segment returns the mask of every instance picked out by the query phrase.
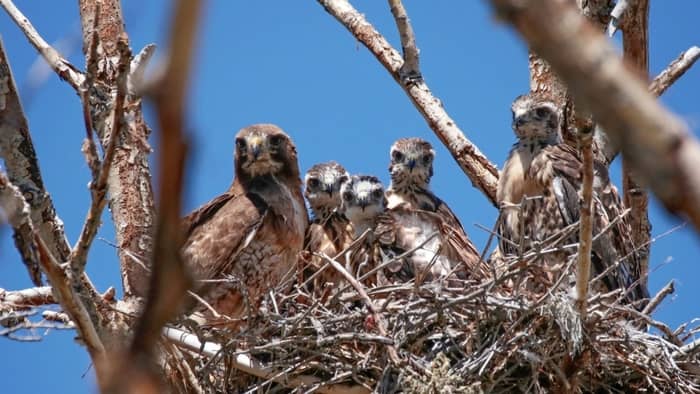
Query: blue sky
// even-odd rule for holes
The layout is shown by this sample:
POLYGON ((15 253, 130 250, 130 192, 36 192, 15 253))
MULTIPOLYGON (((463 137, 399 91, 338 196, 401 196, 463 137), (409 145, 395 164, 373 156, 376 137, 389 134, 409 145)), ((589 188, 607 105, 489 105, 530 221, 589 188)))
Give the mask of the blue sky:
MULTIPOLYGON (((314 1, 294 2, 277 0, 268 2, 212 1, 204 14, 187 116, 193 144, 185 202, 188 212, 226 189, 231 182, 233 134, 244 125, 268 121, 282 126, 297 143, 302 172, 318 161, 337 160, 354 173, 375 173, 388 184, 388 152, 392 141, 405 136, 420 136, 431 141, 438 151, 432 189, 452 206, 479 249, 485 244, 488 235, 473 224, 492 226, 498 213, 470 183, 392 78, 358 42, 314 1)), ((467 136, 493 161, 501 166, 514 139, 510 126, 510 102, 528 89, 527 49, 512 31, 495 21, 485 2, 469 1, 458 2, 405 0, 421 52, 422 72, 428 84, 467 136)), ((88 182, 91 177, 79 149, 84 135, 80 103, 72 89, 51 73, 40 86, 33 86, 30 70, 38 55, 4 12, 0 12, 0 31, 21 93, 45 181, 72 244, 77 239, 89 201, 88 182)), ((73 342, 74 333, 52 331, 40 343, 19 343, 0 338, 0 374, 5 392, 20 393, 49 392, 58 393, 94 392, 95 388, 86 351, 73 342)), ((650 288, 653 294, 673 278, 678 291, 657 310, 655 317, 673 327, 699 316, 700 287, 693 284, 700 275, 698 236, 688 227, 660 239, 652 246, 650 288)), ((652 4, 650 34, 650 68, 653 76, 690 46, 700 44, 695 17, 700 11, 700 3, 672 1, 652 4)), ((83 68, 77 2, 16 1, 45 39, 57 45, 77 67, 83 68)), ((161 0, 139 1, 125 0, 124 9, 127 29, 135 52, 151 41, 164 48, 170 1, 161 0)), ((690 71, 661 98, 697 134, 700 127, 700 67, 690 71)), ((120 285, 116 252, 106 242, 97 240, 91 249, 87 271, 100 289, 120 285)), ((30 286, 7 227, 0 231, 0 288, 19 289, 30 286)), ((386 1, 364 0, 352 3, 397 47, 401 47, 386 1)), ((682 223, 653 202, 650 212, 655 236, 682 223)), ((115 236, 107 212, 99 236, 111 242, 115 236)), ((620 173, 617 163, 612 172, 620 173)))

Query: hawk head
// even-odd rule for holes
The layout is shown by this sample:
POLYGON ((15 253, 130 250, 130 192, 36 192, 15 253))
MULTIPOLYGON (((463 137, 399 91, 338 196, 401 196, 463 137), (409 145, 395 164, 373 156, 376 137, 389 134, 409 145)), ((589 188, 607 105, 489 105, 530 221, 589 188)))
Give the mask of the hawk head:
POLYGON ((341 199, 340 192, 341 184, 349 178, 349 174, 341 165, 334 161, 330 161, 312 166, 307 172, 305 178, 305 190, 304 194, 308 201, 315 217, 323 219, 327 217, 333 212, 339 209, 341 205, 341 199))
POLYGON ((515 99, 511 107, 513 119, 512 124, 513 129, 518 138, 526 138, 545 139, 550 140, 559 138, 560 117, 558 108, 553 102, 528 95, 521 95, 515 99))
POLYGON ((367 228, 372 227, 377 217, 384 212, 386 205, 386 199, 384 195, 384 187, 378 178, 374 176, 364 175, 353 175, 343 183, 341 187, 342 207, 343 212, 353 225, 356 235, 363 233, 367 228))
POLYGON ((391 176, 393 189, 402 185, 414 185, 426 189, 433 174, 433 161, 435 153, 430 143, 420 138, 415 137, 413 138, 403 138, 396 141, 392 146, 390 152, 390 162, 389 169, 391 176))
POLYGON ((235 163, 236 175, 239 179, 248 180, 262 176, 274 176, 298 178, 299 174, 296 149, 290 138, 277 126, 270 124, 256 124, 240 129, 235 138, 235 163))

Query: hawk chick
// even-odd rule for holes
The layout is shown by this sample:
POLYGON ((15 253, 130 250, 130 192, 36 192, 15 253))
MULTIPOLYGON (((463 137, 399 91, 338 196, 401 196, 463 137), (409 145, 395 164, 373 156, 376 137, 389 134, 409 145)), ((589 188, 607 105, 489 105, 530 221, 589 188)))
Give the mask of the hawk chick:
MULTIPOLYGON (((305 245, 302 260, 309 264, 310 272, 305 272, 305 278, 322 268, 325 263, 316 254, 324 254, 330 257, 335 257, 351 243, 353 238, 352 229, 348 220, 340 211, 341 202, 340 191, 341 184, 350 177, 347 172, 338 162, 330 161, 312 166, 305 175, 305 190, 304 194, 312 211, 313 219, 306 233, 305 245)), ((338 285, 340 278, 339 274, 331 268, 325 268, 316 281, 315 289, 322 289, 324 284, 338 285)))
MULTIPOLYGON (((578 191, 581 187, 581 170, 582 164, 577 151, 568 145, 561 143, 559 108, 553 103, 528 94, 517 98, 512 105, 512 126, 518 140, 511 150, 501 173, 497 190, 497 200, 502 211, 502 220, 498 230, 500 239, 496 255, 513 257, 536 246, 542 248, 558 247, 568 243, 578 243, 578 226, 572 226, 579 221, 579 202, 578 191)), ((621 262, 603 278, 603 290, 627 289, 640 279, 640 265, 632 240, 630 227, 625 217, 617 218, 623 210, 616 188, 610 183, 605 166, 598 164, 596 168, 597 178, 593 195, 593 234, 597 239, 592 246, 593 278, 618 262, 621 262), (610 225, 609 231, 599 233, 610 225)), ((539 257, 546 267, 562 263, 575 254, 576 249, 561 249, 557 252, 544 254, 539 257)), ((643 283, 638 283, 626 299, 630 302, 648 297, 648 292, 643 283)))
POLYGON ((399 139, 391 146, 389 171, 391 176, 391 184, 386 193, 388 204, 388 209, 394 211, 397 218, 402 216, 410 222, 415 222, 417 216, 431 222, 430 226, 435 227, 444 241, 442 252, 450 257, 454 264, 461 261, 464 265, 460 272, 466 275, 482 278, 489 273, 481 260, 478 252, 464 230, 459 220, 447 204, 430 191, 429 186, 430 180, 433 175, 433 163, 435 156, 435 152, 430 143, 420 138, 413 137, 399 139), (417 211, 426 211, 421 214, 417 211), (414 216, 409 219, 407 215, 414 216))

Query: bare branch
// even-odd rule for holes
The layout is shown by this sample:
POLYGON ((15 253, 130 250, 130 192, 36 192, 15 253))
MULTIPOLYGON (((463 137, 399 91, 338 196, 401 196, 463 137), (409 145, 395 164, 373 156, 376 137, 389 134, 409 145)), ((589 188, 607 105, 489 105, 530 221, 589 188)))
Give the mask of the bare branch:
MULTIPOLYGON (((623 192, 623 199, 625 206, 631 209, 629 220, 634 245, 639 248, 641 275, 644 282, 641 286, 646 286, 647 279, 649 251, 649 240, 651 236, 651 226, 648 215, 648 194, 642 185, 639 177, 631 167, 627 159, 623 157, 623 172, 622 176, 623 192)), ((627 11, 622 25, 623 33, 623 47, 624 53, 623 58, 634 67, 634 72, 639 73, 639 77, 646 82, 648 78, 648 60, 649 56, 648 43, 648 24, 649 0, 635 0, 627 4, 632 6, 627 11)), ((609 144, 618 152, 620 148, 615 144, 609 144)))
POLYGON ((11 184, 4 174, 0 173, 0 194, 3 198, 3 206, 7 211, 12 223, 19 223, 34 235, 33 239, 38 253, 40 265, 50 281, 56 297, 62 307, 70 316, 75 323, 90 354, 98 369, 98 379, 104 353, 104 348, 89 314, 80 300, 80 296, 74 290, 69 277, 52 254, 41 238, 39 234, 35 232, 29 218, 29 207, 17 188, 11 184), (11 211, 6 209, 12 207, 11 211))
POLYGON ((670 294, 674 293, 675 289, 673 279, 668 284, 663 287, 649 302, 642 311, 643 314, 650 315, 666 297, 670 294))
POLYGON ((12 291, 7 291, 3 289, 0 289, 0 304, 9 304, 16 307, 26 307, 48 305, 57 303, 53 295, 51 287, 47 286, 38 287, 12 291))
POLYGON ((497 205, 495 200, 498 175, 497 167, 487 159, 472 142, 468 140, 452 118, 446 112, 439 99, 434 96, 427 85, 423 80, 404 83, 401 74, 401 69, 404 63, 403 58, 375 28, 346 0, 318 0, 325 10, 340 22, 358 40, 373 54, 403 89, 434 132, 450 152, 459 165, 472 182, 474 186, 483 192, 492 204, 497 205))
MULTIPOLYGON (((155 221, 153 196, 148 159, 150 148, 148 144, 149 130, 144 121, 139 97, 127 95, 124 104, 124 118, 128 120, 119 134, 119 143, 115 146, 114 159, 107 180, 108 198, 113 221, 119 224, 115 229, 125 298, 144 297, 148 288, 148 271, 131 256, 150 256, 152 249, 152 238, 155 221)), ((88 69, 93 64, 97 66, 93 73, 97 82, 89 87, 92 107, 92 121, 104 150, 108 150, 110 132, 113 128, 113 111, 117 94, 118 63, 120 59, 120 41, 127 43, 120 0, 105 0, 98 2, 91 0, 79 0, 84 49, 88 58, 88 69), (100 43, 99 59, 93 59, 89 53, 95 34, 100 43)))
POLYGON ((42 56, 53 70, 58 74, 60 78, 68 82, 77 91, 85 79, 84 75, 76 68, 65 59, 41 37, 28 20, 14 4, 11 0, 0 0, 0 4, 26 36, 30 42, 42 56))
POLYGON ((624 155, 670 211, 685 214, 700 230, 700 174, 696 171, 700 166, 700 145, 689 133, 686 125, 659 104, 655 98, 648 92, 647 85, 629 72, 605 36, 588 24, 575 8, 560 0, 556 1, 533 0, 527 1, 505 0, 491 0, 501 18, 512 23, 537 53, 541 54, 556 70, 569 87, 578 104, 590 111, 614 141, 623 148, 624 155))
POLYGON ((578 129, 579 147, 581 151, 582 159, 582 168, 581 166, 582 177, 580 213, 578 259, 576 285, 577 296, 576 305, 580 315, 584 316, 587 310, 587 297, 591 268, 592 232, 593 224, 592 201, 594 172, 593 171, 593 157, 592 146, 594 127, 591 119, 585 119, 584 124, 578 129))
MULTIPOLYGON (((192 282, 186 271, 180 251, 185 238, 181 231, 181 199, 187 146, 184 139, 184 120, 187 84, 189 77, 201 7, 201 1, 181 0, 176 3, 171 27, 169 57, 163 78, 156 86, 161 88, 153 94, 159 122, 160 151, 159 158, 159 175, 160 183, 157 221, 154 248, 152 254, 150 284, 146 303, 137 322, 132 343, 124 358, 118 360, 117 367, 111 376, 107 392, 162 391, 162 374, 153 355, 163 326, 180 311, 182 301, 192 282)), ((119 89, 126 88, 126 75, 120 78, 124 85, 119 89)))
POLYGON ((9 180, 4 173, 0 172, 0 209, 6 217, 14 232, 14 238, 31 279, 37 285, 41 285, 41 272, 39 271, 38 260, 36 253, 36 246, 33 241, 34 235, 34 230, 31 220, 29 207, 24 202, 24 198, 18 188, 11 184, 9 180))
POLYGON ((700 58, 700 47, 694 46, 684 52, 676 59, 653 80, 650 85, 649 89, 653 95, 659 96, 662 94, 678 79, 700 58))
POLYGON ((400 36, 404 62, 399 72, 402 77, 403 84, 411 80, 417 80, 421 79, 421 73, 419 65, 419 51, 416 44, 415 37, 409 18, 401 0, 389 0, 390 9, 395 20, 400 36))
POLYGON ((112 129, 109 134, 109 138, 96 182, 91 183, 90 189, 92 198, 85 222, 78 240, 70 256, 70 262, 73 275, 81 275, 85 269, 87 254, 101 222, 101 215, 106 203, 107 182, 122 128, 127 77, 129 72, 128 67, 130 63, 130 53, 126 41, 119 41, 120 53, 120 59, 118 67, 117 88, 113 111, 112 129))

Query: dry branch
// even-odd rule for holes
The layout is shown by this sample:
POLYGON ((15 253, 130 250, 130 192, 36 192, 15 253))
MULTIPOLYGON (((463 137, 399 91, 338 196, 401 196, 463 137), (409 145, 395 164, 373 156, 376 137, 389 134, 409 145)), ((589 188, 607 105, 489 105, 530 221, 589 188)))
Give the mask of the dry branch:
MULTIPOLYGON (((114 158, 107 180, 109 204, 115 228, 125 298, 144 297, 148 288, 148 270, 131 256, 140 256, 147 261, 152 249, 152 238, 155 221, 153 196, 148 156, 150 149, 147 141, 150 132, 143 119, 140 98, 127 94, 124 104, 124 118, 129 120, 125 125, 115 149, 114 158)), ((92 112, 92 122, 104 150, 108 149, 110 132, 113 128, 111 115, 114 108, 117 94, 118 78, 117 64, 120 58, 120 40, 128 44, 119 0, 104 0, 99 3, 93 0, 79 0, 83 39, 83 51, 86 52, 88 68, 93 64, 97 66, 94 72, 95 82, 89 89, 92 112), (99 42, 99 59, 91 59, 89 53, 95 34, 99 42)))
MULTIPOLYGON (((29 205, 33 227, 49 252, 57 261, 66 262, 71 251, 67 241, 62 222, 57 216, 51 199, 44 186, 28 126, 5 52, 0 41, 0 79, 6 82, 3 105, 0 109, 0 155, 4 160, 9 181, 18 187, 24 199, 29 205)), ((37 269, 39 264, 33 239, 35 235, 16 233, 15 241, 25 263, 29 269, 31 279, 38 285, 42 284, 37 269)), ((87 310, 94 325, 99 322, 95 301, 96 291, 85 274, 74 277, 75 291, 80 294, 80 300, 74 300, 87 310)))
POLYGON ((43 286, 41 287, 30 288, 26 289, 13 291, 7 291, 3 289, 0 289, 0 304, 9 304, 15 307, 21 307, 40 306, 57 303, 53 295, 51 287, 47 286, 43 286))
MULTIPOLYGON (((71 253, 70 262, 73 275, 80 275, 84 271, 87 260, 87 254, 101 223, 101 216, 106 203, 107 182, 123 125, 124 103, 127 88, 126 83, 129 72, 130 52, 126 43, 121 41, 117 44, 121 48, 117 70, 117 89, 114 103, 113 116, 111 124, 112 128, 110 132, 103 159, 97 175, 97 179, 93 179, 90 186, 91 194, 91 203, 82 229, 78 240, 71 253)), ((87 135, 88 140, 92 142, 92 135, 87 135)), ((94 146, 88 150, 92 156, 94 146)))
POLYGON ((29 21, 17 8, 11 0, 0 0, 0 4, 17 25, 24 33, 28 40, 33 45, 59 77, 67 82, 77 91, 85 79, 84 75, 76 68, 60 55, 60 53, 52 47, 42 38, 29 21))
POLYGON ((414 32, 406 11, 401 0, 389 0, 390 9, 395 20, 400 37, 402 48, 404 63, 399 71, 405 84, 407 80, 416 80, 421 78, 421 74, 419 64, 419 51, 416 44, 414 32))
POLYGON ((495 200, 498 171, 495 165, 488 160, 472 142, 468 140, 452 118, 446 112, 439 99, 434 96, 426 83, 422 80, 403 80, 401 71, 405 61, 401 56, 381 34, 346 0, 318 0, 325 10, 347 28, 349 32, 369 50, 385 68, 403 89, 426 121, 428 125, 447 148, 462 169, 472 182, 474 186, 483 192, 492 204, 496 204, 495 200))
MULTIPOLYGON (((111 376, 108 392, 125 393, 140 391, 157 392, 163 391, 162 373, 157 364, 156 348, 162 327, 180 311, 180 305, 191 284, 191 279, 188 275, 180 252, 184 239, 181 230, 181 200, 187 147, 184 135, 186 92, 194 50, 195 40, 201 5, 199 1, 181 0, 175 4, 173 21, 171 25, 169 58, 162 79, 155 86, 160 88, 153 93, 159 124, 159 135, 161 144, 159 156, 159 177, 160 181, 156 231, 152 255, 150 284, 146 303, 136 324, 133 340, 123 359, 117 361, 117 367, 111 376)), ((126 75, 124 75, 122 88, 126 89, 126 75)))
POLYGON ((535 0, 526 1, 504 0, 491 0, 501 18, 513 24, 535 51, 545 58, 556 70, 569 87, 577 103, 589 110, 618 146, 622 146, 624 155, 670 211, 686 215, 700 230, 700 174, 696 171, 700 166, 700 144, 690 135, 685 124, 659 104, 648 91, 646 84, 629 72, 605 36, 587 23, 575 7, 562 0, 553 1, 535 0))
POLYGON ((0 172, 0 193, 2 197, 2 206, 12 223, 27 230, 33 237, 32 241, 36 246, 40 266, 52 284, 54 294, 64 310, 69 314, 86 346, 97 369, 99 379, 103 366, 104 347, 94 324, 83 303, 79 294, 75 292, 69 276, 53 255, 38 233, 34 229, 28 214, 29 208, 18 188, 11 183, 4 175, 0 172))
MULTIPOLYGON (((649 247, 648 242, 651 236, 651 226, 648 215, 648 195, 627 159, 623 158, 623 171, 622 175, 623 193, 623 199, 625 206, 631 209, 629 220, 634 244, 639 248, 640 263, 642 277, 646 278, 648 270, 649 247)), ((633 72, 637 72, 642 80, 646 82, 648 78, 648 26, 649 0, 635 0, 627 4, 628 8, 622 21, 624 58, 633 68, 633 72)), ((617 151, 619 148, 613 144, 609 144, 617 151)))
POLYGON ((700 58, 700 48, 695 45, 684 52, 676 59, 653 80, 649 87, 650 92, 656 96, 660 96, 700 58))

